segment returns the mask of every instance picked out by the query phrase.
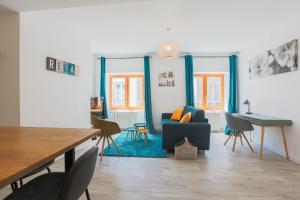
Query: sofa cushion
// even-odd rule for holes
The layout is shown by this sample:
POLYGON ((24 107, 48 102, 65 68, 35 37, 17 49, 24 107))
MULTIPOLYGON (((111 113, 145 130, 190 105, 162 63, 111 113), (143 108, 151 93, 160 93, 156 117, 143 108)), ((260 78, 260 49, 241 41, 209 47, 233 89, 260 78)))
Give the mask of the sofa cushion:
POLYGON ((179 121, 181 119, 184 109, 183 108, 179 108, 175 110, 172 115, 171 118, 173 120, 179 121))
POLYGON ((192 113, 190 112, 188 113, 182 117, 182 120, 181 118, 180 123, 189 123, 191 121, 192 113))
POLYGON ((191 112, 192 114, 191 122, 204 122, 205 120, 205 115, 204 110, 197 109, 191 106, 185 106, 184 109, 183 115, 188 114, 186 113, 191 112))

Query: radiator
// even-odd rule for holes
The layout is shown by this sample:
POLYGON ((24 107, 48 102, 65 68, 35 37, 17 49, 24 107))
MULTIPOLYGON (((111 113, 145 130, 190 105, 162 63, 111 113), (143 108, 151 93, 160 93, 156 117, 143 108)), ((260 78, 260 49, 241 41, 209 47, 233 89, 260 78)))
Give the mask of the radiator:
POLYGON ((226 125, 225 112, 223 111, 206 111, 205 115, 211 125, 211 131, 216 131, 214 132, 220 131, 224 131, 226 125))
POLYGON ((145 121, 144 118, 144 111, 108 111, 108 117, 110 121, 113 121, 119 124, 120 128, 122 129, 126 128, 131 127, 136 123, 142 123, 145 121))

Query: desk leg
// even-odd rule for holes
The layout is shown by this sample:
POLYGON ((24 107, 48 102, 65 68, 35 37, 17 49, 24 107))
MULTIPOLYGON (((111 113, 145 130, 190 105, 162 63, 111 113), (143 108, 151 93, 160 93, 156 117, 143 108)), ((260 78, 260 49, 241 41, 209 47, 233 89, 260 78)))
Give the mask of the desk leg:
POLYGON ((74 148, 65 153, 65 172, 69 171, 75 162, 75 150, 74 148))
POLYGON ((281 131, 284 144, 285 151, 286 155, 286 159, 289 160, 288 148, 286 139, 285 135, 285 131, 284 126, 281 126, 281 131))
POLYGON ((265 128, 263 125, 261 128, 261 139, 260 154, 260 159, 262 160, 263 159, 263 155, 264 141, 264 136, 265 128))

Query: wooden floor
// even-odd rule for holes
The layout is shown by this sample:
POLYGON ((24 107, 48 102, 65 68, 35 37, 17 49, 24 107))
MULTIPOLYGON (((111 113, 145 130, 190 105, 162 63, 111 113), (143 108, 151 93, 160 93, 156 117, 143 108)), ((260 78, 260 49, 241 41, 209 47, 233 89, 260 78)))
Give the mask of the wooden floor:
MULTIPOLYGON (((177 161, 172 157, 167 159, 135 158, 105 157, 102 163, 97 163, 95 175, 89 188, 91 196, 93 200, 161 200, 172 200, 176 199, 185 200, 255 200, 300 200, 300 165, 285 160, 285 159, 266 150, 265 153, 265 160, 262 161, 258 159, 258 146, 253 145, 256 153, 251 153, 248 147, 237 145, 235 153, 232 153, 230 146, 232 142, 225 147, 223 144, 224 139, 224 135, 213 135, 211 139, 211 150, 200 156, 197 161, 177 161)), ((51 168, 60 172, 63 168, 63 161, 59 161, 51 168)), ((0 191, 0 200, 10 192, 9 186, 0 191)), ((84 195, 81 199, 85 199, 84 195)))

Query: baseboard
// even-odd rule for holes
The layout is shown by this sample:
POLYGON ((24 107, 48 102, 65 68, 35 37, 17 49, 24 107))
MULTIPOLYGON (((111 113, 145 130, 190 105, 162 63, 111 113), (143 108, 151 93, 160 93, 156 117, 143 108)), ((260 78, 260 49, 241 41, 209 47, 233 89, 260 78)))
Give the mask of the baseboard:
MULTIPOLYGON (((264 144, 264 148, 276 154, 285 158, 286 157, 285 152, 281 149, 276 150, 265 145, 264 144)), ((294 162, 298 164, 300 164, 300 157, 293 155, 295 154, 290 154, 289 152, 289 157, 290 161, 294 162)), ((254 144, 260 146, 260 143, 258 143, 253 141, 254 144)))

